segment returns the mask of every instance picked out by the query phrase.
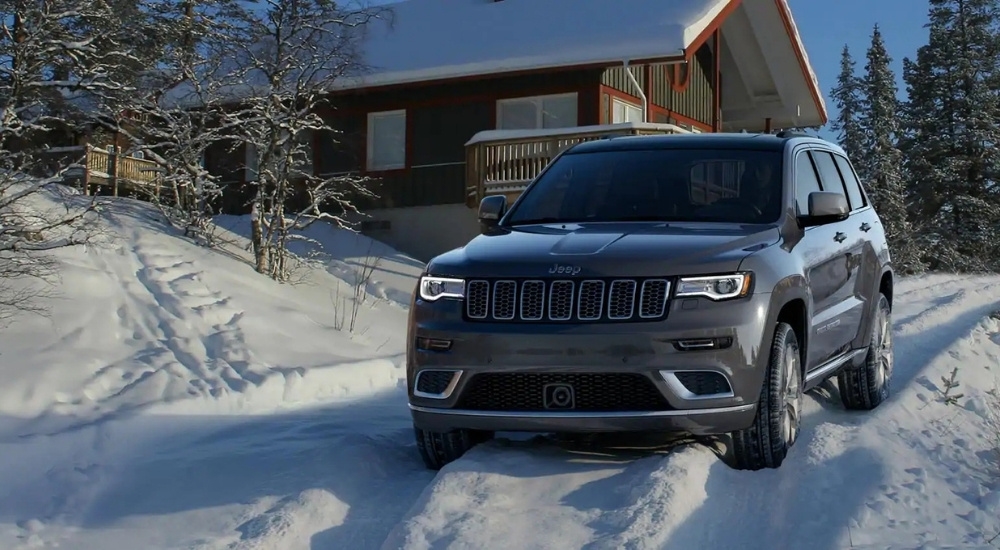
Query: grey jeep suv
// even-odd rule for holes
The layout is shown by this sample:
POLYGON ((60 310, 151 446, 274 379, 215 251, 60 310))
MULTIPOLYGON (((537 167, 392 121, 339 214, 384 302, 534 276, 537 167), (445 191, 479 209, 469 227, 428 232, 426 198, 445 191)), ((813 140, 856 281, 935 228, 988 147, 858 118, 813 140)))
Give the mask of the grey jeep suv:
POLYGON ((499 431, 557 432, 678 431, 699 435, 730 434, 737 468, 778 468, 796 439, 801 420, 803 393, 836 375, 843 404, 850 409, 872 409, 888 398, 892 368, 891 311, 893 276, 884 230, 842 148, 799 133, 674 135, 609 138, 578 144, 556 157, 508 209, 504 196, 487 196, 479 207, 481 235, 429 262, 414 294, 408 327, 407 371, 409 403, 420 453, 429 468, 438 469, 499 431))

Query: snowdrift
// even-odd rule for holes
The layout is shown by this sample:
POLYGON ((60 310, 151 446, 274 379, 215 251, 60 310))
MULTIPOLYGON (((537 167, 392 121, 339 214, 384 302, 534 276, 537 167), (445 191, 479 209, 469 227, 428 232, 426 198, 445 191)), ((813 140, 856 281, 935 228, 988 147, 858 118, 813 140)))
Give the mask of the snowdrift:
POLYGON ((0 548, 280 548, 284 549, 593 548, 992 548, 990 538, 1000 531, 1000 478, 991 446, 997 425, 991 422, 1000 356, 1000 277, 931 276, 899 281, 894 298, 896 360, 892 398, 873 413, 849 413, 840 405, 835 384, 826 384, 808 398, 803 433, 780 470, 738 473, 725 465, 725 443, 650 436, 642 440, 572 439, 503 435, 436 473, 425 470, 414 448, 402 372, 407 303, 422 264, 379 243, 322 225, 313 226, 296 250, 308 259, 295 285, 279 285, 251 271, 245 246, 245 218, 220 218, 221 235, 228 243, 221 252, 198 246, 163 225, 148 204, 114 198, 106 210, 107 236, 98 245, 57 250, 62 280, 46 303, 50 317, 25 317, 0 335, 0 548), (360 268, 371 276, 360 279, 367 295, 353 331, 343 326, 335 305, 338 288, 350 293, 360 268), (947 391, 945 380, 958 365, 957 387, 947 391))

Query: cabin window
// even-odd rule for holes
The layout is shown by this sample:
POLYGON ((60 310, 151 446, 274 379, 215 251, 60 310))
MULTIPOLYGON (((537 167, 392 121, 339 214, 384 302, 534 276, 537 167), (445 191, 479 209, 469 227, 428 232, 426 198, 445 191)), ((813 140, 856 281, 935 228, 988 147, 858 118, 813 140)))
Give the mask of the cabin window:
POLYGON ((640 106, 615 98, 612 100, 612 123, 643 122, 643 111, 640 106))
POLYGON ((577 127, 578 106, 577 93, 563 94, 506 99, 497 101, 497 128, 503 130, 538 129, 577 127))
POLYGON ((400 169, 405 168, 406 156, 406 111, 402 110, 368 113, 367 148, 367 169, 373 171, 400 169))

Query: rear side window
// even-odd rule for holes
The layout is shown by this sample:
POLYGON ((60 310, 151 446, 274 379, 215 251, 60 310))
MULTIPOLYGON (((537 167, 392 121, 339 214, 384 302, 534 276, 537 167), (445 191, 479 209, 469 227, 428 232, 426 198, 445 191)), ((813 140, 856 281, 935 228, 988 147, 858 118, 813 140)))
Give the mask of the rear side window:
POLYGON ((813 192, 818 192, 822 190, 812 162, 809 156, 805 151, 796 156, 795 173, 795 193, 798 215, 804 215, 808 214, 808 196, 813 192))
POLYGON ((834 158, 844 182, 850 202, 852 211, 867 206, 864 195, 859 182, 850 164, 846 158, 840 155, 833 155, 834 158))
POLYGON ((829 192, 837 192, 847 197, 844 183, 832 155, 824 151, 812 150, 811 154, 820 177, 823 190, 829 192))

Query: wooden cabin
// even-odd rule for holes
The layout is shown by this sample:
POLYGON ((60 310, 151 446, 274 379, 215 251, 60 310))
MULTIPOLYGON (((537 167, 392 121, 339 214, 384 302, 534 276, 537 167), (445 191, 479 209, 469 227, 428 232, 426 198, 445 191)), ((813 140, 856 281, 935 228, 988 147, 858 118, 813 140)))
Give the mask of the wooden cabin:
MULTIPOLYGON (((735 131, 766 132, 780 128, 818 126, 827 122, 825 105, 786 0, 407 0, 390 5, 391 17, 370 23, 361 52, 371 71, 360 78, 344 79, 333 93, 337 110, 323 113, 343 135, 313 137, 313 169, 316 174, 361 173, 379 177, 378 199, 362 206, 367 216, 358 220, 364 232, 422 260, 463 244, 478 232, 475 207, 484 195, 498 191, 513 197, 561 150, 581 141, 616 134, 735 131)), ((205 156, 208 167, 232 183, 244 180, 253 163, 252 154, 222 148, 205 156)))

